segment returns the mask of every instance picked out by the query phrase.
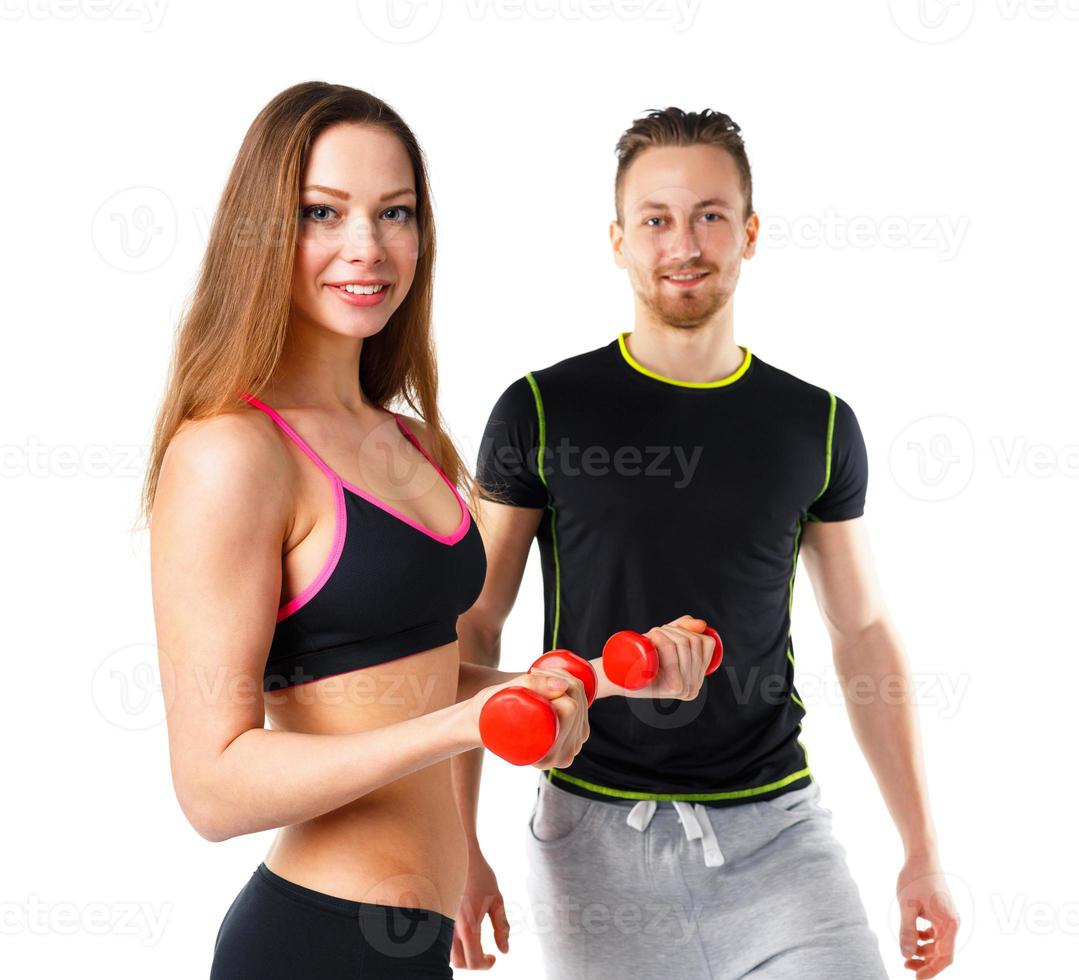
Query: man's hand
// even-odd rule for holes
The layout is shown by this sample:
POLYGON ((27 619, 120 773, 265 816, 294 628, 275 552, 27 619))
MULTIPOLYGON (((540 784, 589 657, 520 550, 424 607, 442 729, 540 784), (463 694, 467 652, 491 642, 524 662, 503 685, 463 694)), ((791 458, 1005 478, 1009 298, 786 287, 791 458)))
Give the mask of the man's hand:
POLYGON ((488 969, 494 964, 496 956, 484 953, 481 944, 481 928, 484 915, 490 915, 496 944, 503 954, 508 954, 509 925, 502 897, 493 871, 480 852, 475 851, 470 855, 465 886, 455 918, 451 958, 452 967, 470 969, 488 969))
POLYGON ((651 640, 657 651, 659 662, 657 675, 651 683, 634 691, 619 689, 618 693, 627 697, 642 698, 658 698, 691 701, 697 697, 704 681, 706 668, 710 662, 715 643, 711 636, 701 635, 708 624, 702 619, 684 615, 669 623, 652 629, 642 635, 651 640))
POLYGON ((898 878, 897 889, 901 918, 899 939, 902 953, 906 958, 905 967, 914 971, 916 980, 934 977, 952 963, 959 918, 936 856, 908 858, 898 878), (917 917, 929 920, 930 926, 923 930, 917 928, 917 917))

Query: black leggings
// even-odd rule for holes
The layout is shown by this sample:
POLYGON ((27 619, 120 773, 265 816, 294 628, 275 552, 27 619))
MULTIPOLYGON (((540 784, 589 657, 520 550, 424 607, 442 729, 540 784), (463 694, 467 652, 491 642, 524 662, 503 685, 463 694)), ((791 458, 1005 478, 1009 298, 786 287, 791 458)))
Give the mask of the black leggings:
POLYGON ((358 902, 324 894, 281 878, 261 863, 228 909, 216 939, 210 980, 385 980, 442 980, 453 977, 450 959, 454 920, 436 911, 358 902))

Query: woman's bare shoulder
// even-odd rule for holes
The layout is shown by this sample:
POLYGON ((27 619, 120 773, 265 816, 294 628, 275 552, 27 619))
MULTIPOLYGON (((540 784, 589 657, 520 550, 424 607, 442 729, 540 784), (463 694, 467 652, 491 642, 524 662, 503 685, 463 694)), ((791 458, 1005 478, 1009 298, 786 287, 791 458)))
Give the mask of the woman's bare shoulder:
POLYGON ((228 494, 260 493, 287 499, 287 494, 281 494, 281 488, 289 486, 290 460, 272 421, 259 410, 244 408, 234 412, 227 412, 201 419, 184 420, 172 437, 163 456, 158 492, 208 490, 228 494))

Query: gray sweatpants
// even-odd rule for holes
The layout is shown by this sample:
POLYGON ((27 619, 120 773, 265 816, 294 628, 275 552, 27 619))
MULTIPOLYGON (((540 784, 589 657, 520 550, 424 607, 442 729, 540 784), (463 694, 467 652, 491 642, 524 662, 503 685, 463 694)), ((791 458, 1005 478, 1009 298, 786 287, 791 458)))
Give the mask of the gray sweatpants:
POLYGON ((549 980, 736 980, 747 976, 767 980, 886 980, 887 975, 856 886, 847 868, 844 849, 832 833, 830 812, 820 805, 817 782, 769 800, 716 809, 683 802, 592 801, 568 792, 541 774, 536 803, 527 831, 528 892, 549 980))

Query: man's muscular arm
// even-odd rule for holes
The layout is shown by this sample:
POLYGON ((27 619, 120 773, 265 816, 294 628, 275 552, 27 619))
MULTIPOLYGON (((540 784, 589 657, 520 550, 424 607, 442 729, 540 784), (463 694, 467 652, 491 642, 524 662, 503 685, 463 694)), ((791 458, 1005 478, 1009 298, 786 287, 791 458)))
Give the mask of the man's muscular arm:
POLYGON ((831 638, 834 662, 842 685, 853 731, 869 764, 900 835, 907 856, 899 882, 902 918, 900 941, 903 954, 925 956, 918 977, 932 976, 951 962, 958 919, 940 871, 938 843, 930 811, 921 742, 913 698, 910 668, 896 629, 886 609, 875 572, 864 517, 847 520, 806 523, 800 551, 811 580, 816 600, 831 638), (932 945, 917 950, 916 916, 932 920, 932 945))

